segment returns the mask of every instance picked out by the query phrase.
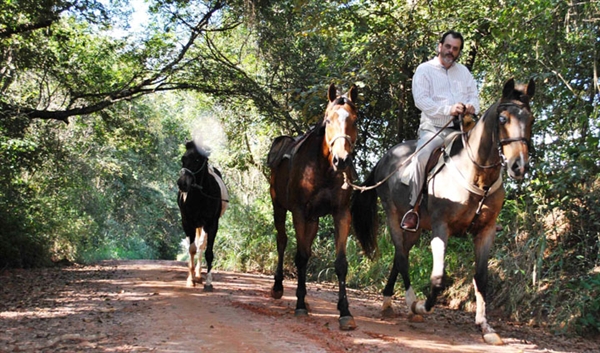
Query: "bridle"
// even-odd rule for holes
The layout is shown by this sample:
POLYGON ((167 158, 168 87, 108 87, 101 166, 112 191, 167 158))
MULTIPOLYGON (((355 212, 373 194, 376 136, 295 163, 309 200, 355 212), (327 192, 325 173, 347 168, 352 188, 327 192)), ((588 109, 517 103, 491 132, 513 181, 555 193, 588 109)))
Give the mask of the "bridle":
POLYGON ((194 187, 201 189, 201 186, 196 183, 196 175, 199 173, 206 167, 208 159, 205 159, 203 164, 199 167, 199 169, 194 172, 187 168, 183 167, 180 171, 180 176, 184 176, 187 173, 191 174, 193 179, 191 186, 194 187))
MULTIPOLYGON (((516 142, 521 142, 527 145, 529 151, 530 144, 529 140, 524 136, 514 137, 502 139, 498 139, 497 148, 498 149, 499 161, 489 165, 483 165, 477 162, 473 157, 470 146, 466 137, 467 133, 463 133, 462 136, 463 144, 471 161, 480 168, 485 169, 494 168, 499 166, 506 167, 507 159, 503 151, 503 147, 509 144, 516 142)), ((513 101, 508 103, 499 103, 496 111, 497 119, 501 118, 500 117, 500 112, 501 107, 516 107, 520 110, 518 116, 524 109, 523 104, 514 103, 513 101)), ((499 126, 495 133, 498 135, 499 133, 499 126)))
MULTIPOLYGON (((328 141, 329 152, 331 152, 334 144, 336 140, 341 139, 345 139, 348 143, 350 146, 351 150, 353 150, 355 146, 355 142, 353 142, 351 136, 341 133, 336 135, 331 139, 329 139, 326 126, 325 127, 325 137, 326 141, 328 141)), ((328 119, 328 115, 326 115, 324 119, 324 121, 325 125, 329 124, 332 122, 328 119)), ((344 104, 347 104, 346 98, 342 98, 344 99, 344 104)))

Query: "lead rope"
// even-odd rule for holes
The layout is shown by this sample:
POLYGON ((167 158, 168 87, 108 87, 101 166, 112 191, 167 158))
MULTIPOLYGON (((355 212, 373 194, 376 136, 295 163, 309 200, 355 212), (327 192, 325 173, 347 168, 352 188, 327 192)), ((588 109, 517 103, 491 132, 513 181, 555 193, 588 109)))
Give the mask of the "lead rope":
POLYGON ((371 186, 362 186, 354 184, 350 182, 347 176, 346 172, 343 172, 344 180, 342 187, 345 191, 348 187, 352 187, 353 190, 360 190, 362 194, 362 192, 374 189, 378 187, 384 183, 394 174, 408 162, 421 150, 427 145, 435 138, 446 128, 454 121, 455 118, 451 119, 440 129, 424 144, 420 147, 414 152, 394 170, 388 175, 383 179, 377 183, 371 186))

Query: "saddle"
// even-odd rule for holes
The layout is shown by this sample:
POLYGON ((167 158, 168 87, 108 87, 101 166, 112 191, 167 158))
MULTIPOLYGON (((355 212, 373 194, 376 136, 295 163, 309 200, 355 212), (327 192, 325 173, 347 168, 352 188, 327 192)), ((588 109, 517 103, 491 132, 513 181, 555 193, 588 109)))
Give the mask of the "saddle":
POLYGON ((444 152, 447 150, 450 151, 453 145, 456 140, 456 138, 460 136, 460 132, 458 131, 450 134, 445 138, 444 144, 433 151, 426 165, 425 173, 427 176, 427 181, 424 185, 423 189, 423 193, 427 193, 427 185, 432 178, 442 169, 445 164, 444 152))
POLYGON ((307 133, 299 136, 295 138, 287 135, 283 135, 276 138, 275 139, 272 144, 267 157, 267 166, 272 169, 278 166, 283 160, 287 159, 291 159, 312 131, 312 130, 307 133))

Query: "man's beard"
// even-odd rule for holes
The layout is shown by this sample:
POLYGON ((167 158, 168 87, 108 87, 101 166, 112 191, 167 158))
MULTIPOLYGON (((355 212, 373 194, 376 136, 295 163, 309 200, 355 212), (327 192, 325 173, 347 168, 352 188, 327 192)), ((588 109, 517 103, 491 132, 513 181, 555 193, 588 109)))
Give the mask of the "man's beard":
POLYGON ((448 53, 448 54, 443 55, 442 60, 447 64, 452 64, 456 59, 452 54, 448 53))

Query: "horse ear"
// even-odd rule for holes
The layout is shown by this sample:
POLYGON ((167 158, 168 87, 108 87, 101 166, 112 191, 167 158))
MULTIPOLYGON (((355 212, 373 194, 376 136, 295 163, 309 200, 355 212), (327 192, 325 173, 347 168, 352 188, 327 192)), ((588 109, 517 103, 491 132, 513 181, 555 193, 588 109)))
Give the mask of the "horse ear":
POLYGON ((193 140, 189 140, 191 141, 187 141, 185 145, 186 149, 187 150, 195 147, 195 144, 193 140))
POLYGON ((353 84, 350 89, 347 95, 353 103, 356 103, 358 96, 358 90, 356 86, 356 85, 353 84))
POLYGON ((526 93, 529 97, 533 97, 535 92, 535 83, 533 78, 531 78, 527 86, 527 90, 526 93))
POLYGON ((505 84, 503 89, 502 96, 503 98, 507 98, 511 96, 515 86, 514 78, 510 78, 505 84))
POLYGON ((337 90, 334 84, 330 84, 328 91, 328 98, 330 102, 332 102, 336 99, 337 95, 337 90))

